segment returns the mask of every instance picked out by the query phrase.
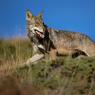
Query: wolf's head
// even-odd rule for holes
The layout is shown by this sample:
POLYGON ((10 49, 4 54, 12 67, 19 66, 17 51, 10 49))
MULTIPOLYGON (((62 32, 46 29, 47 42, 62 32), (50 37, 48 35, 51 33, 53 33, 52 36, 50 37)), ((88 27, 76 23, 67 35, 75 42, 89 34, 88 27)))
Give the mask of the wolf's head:
POLYGON ((29 37, 34 37, 34 35, 36 35, 42 38, 44 38, 45 29, 44 24, 42 19, 42 15, 40 13, 38 16, 34 16, 30 11, 27 11, 26 14, 27 26, 29 37))

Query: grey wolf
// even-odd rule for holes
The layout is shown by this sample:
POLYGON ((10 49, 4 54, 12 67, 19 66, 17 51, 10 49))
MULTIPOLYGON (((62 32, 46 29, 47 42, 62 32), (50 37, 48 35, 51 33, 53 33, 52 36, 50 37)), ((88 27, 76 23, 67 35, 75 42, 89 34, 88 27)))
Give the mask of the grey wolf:
POLYGON ((79 55, 90 56, 90 57, 95 56, 95 43, 91 38, 86 35, 80 33, 67 31, 63 30, 57 30, 50 28, 47 27, 44 23, 41 15, 35 16, 29 11, 26 12, 26 16, 27 26, 28 36, 30 39, 33 45, 34 56, 30 59, 33 62, 38 60, 44 57, 46 52, 47 53, 51 55, 50 56, 51 60, 56 60, 56 57, 59 55, 72 55, 72 57, 79 56, 79 55), (38 52, 39 50, 39 54, 38 52))

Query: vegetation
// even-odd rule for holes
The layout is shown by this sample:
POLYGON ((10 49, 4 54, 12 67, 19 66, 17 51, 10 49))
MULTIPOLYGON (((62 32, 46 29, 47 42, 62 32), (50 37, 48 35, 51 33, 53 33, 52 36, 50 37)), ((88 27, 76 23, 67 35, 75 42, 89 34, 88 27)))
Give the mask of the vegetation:
POLYGON ((43 60, 34 65, 31 64, 27 66, 28 65, 25 65, 21 67, 26 60, 32 56, 32 50, 30 42, 26 39, 27 40, 19 39, 12 39, 10 40, 0 40, 0 82, 0 92, 1 90, 3 94, 1 95, 18 95, 19 92, 19 95, 26 95, 95 95, 95 57, 89 58, 77 58, 73 59, 69 56, 70 57, 61 58, 63 57, 58 58, 56 64, 51 64, 50 60, 43 60), (6 94, 5 93, 8 88, 9 92, 10 93, 12 93, 12 94, 6 94), (17 93, 17 94, 14 94, 13 93, 17 93), (3 84, 4 82, 5 84, 5 85, 3 84))
POLYGON ((3 72, 5 74, 12 69, 16 67, 20 64, 21 64, 26 61, 26 60, 32 56, 32 48, 29 40, 25 39, 16 38, 14 39, 7 39, 5 40, 1 39, 0 42, 0 76, 3 72))

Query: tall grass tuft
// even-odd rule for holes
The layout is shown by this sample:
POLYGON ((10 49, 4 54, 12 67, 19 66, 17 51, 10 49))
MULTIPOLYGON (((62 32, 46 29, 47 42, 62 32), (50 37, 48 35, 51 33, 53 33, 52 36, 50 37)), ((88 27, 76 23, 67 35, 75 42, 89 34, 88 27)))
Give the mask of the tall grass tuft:
POLYGON ((32 47, 29 40, 27 39, 16 38, 12 39, 9 39, 5 40, 1 39, 0 42, 0 71, 3 72, 3 71, 6 72, 7 70, 7 72, 11 69, 16 67, 20 64, 24 64, 22 63, 24 62, 29 58, 32 56, 32 47))

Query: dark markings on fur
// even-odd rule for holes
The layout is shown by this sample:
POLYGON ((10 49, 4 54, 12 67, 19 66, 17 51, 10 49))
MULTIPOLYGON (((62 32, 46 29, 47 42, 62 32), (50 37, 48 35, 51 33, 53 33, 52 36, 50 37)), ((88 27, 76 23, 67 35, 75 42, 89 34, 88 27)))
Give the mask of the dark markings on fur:
POLYGON ((86 56, 88 55, 84 52, 80 50, 77 49, 73 51, 75 52, 72 54, 72 58, 75 58, 81 55, 86 56))

